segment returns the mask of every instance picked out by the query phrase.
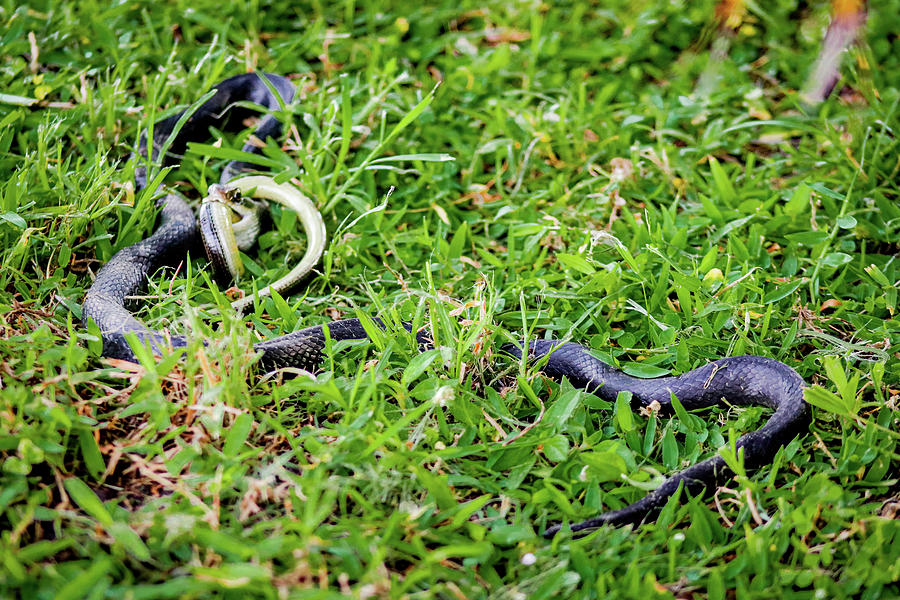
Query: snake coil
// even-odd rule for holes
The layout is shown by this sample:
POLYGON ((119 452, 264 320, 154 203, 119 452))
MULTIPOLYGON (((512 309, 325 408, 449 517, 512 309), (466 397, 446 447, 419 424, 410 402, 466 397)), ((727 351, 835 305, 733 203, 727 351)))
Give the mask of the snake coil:
MULTIPOLYGON (((525 352, 530 360, 546 358, 541 370, 550 377, 569 380, 572 384, 612 402, 621 391, 631 391, 634 407, 658 403, 664 413, 672 413, 672 394, 688 409, 710 407, 726 401, 739 405, 760 405, 775 410, 763 427, 740 437, 736 447, 743 449, 745 467, 755 469, 769 463, 779 449, 808 425, 810 414, 803 397, 804 381, 793 369, 773 359, 755 356, 742 356, 720 359, 679 376, 650 379, 637 379, 603 363, 578 344, 553 340, 539 340, 504 346, 503 350, 519 360, 525 352)), ((158 352, 167 347, 185 346, 186 340, 149 329, 129 312, 126 301, 145 287, 148 277, 161 267, 176 265, 185 258, 187 251, 198 247, 198 227, 189 205, 180 197, 171 192, 158 200, 160 211, 159 225, 151 236, 116 253, 99 272, 83 303, 83 323, 95 322, 101 332, 104 356, 132 361, 137 361, 126 337, 132 335, 158 352)), ((264 76, 286 103, 293 98, 294 86, 279 75, 250 73, 233 77, 218 84, 214 95, 197 109, 171 142, 170 152, 176 155, 184 151, 188 142, 207 139, 210 126, 226 132, 240 127, 250 111, 234 103, 251 102, 270 110, 278 106, 278 100, 260 78, 264 76)), ((579 532, 605 525, 637 525, 653 517, 681 487, 694 494, 721 484, 734 474, 718 454, 665 479, 659 487, 635 503, 571 526, 572 531, 579 532)), ((315 326, 254 344, 266 369, 295 368, 313 371, 320 367, 326 345, 325 327, 332 341, 368 338, 359 319, 347 319, 315 326)), ((181 112, 155 124, 151 157, 155 161, 181 116, 181 112)), ((280 134, 281 126, 271 114, 263 118, 254 135, 261 139, 280 134)), ((247 163, 233 162, 225 167, 222 182, 251 167, 247 163)), ((137 188, 147 187, 147 170, 142 165, 134 170, 137 188)), ((416 335, 419 344, 426 347, 430 341, 423 331, 416 335)), ((147 138, 140 139, 139 155, 147 155, 147 138)), ((549 538, 562 528, 559 524, 544 531, 549 538)), ((245 152, 259 152, 257 147, 247 143, 245 152)), ((173 156, 166 156, 164 162, 169 164, 173 156)))

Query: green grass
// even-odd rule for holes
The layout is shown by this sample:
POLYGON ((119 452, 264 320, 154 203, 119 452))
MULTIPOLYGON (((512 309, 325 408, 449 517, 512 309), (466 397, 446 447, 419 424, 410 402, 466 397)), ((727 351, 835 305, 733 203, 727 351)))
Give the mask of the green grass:
MULTIPOLYGON (((316 597, 453 598, 897 598, 900 594, 898 496, 900 209, 899 2, 872 3, 867 45, 847 57, 843 87, 814 113, 802 107, 797 94, 816 52, 827 8, 762 2, 721 67, 721 86, 706 99, 691 96, 707 57, 701 39, 713 1, 535 4, 451 2, 428 9, 409 2, 219 3, 0 2, 0 596, 34 598, 316 597), (292 297, 271 299, 239 320, 198 260, 154 279, 137 314, 150 325, 193 334, 187 353, 130 365, 100 359, 98 338, 80 327, 80 304, 93 274, 115 251, 149 235, 155 221, 150 196, 132 193, 129 154, 140 131, 171 110, 191 104, 215 82, 253 67, 294 76, 302 94, 286 117, 297 129, 266 151, 281 178, 291 178, 322 207, 331 241, 318 274, 292 297), (769 415, 762 408, 719 408, 682 419, 634 414, 496 356, 498 345, 528 335, 573 339, 634 374, 680 373, 720 357, 750 353, 782 359, 814 385, 814 425, 762 471, 735 478, 713 498, 682 499, 641 530, 605 528, 582 540, 538 536, 552 522, 581 520, 638 499, 664 475, 712 454, 733 436, 759 427, 769 415), (374 344, 337 349, 318 378, 260 377, 251 342, 342 316, 376 315, 431 325, 441 349, 420 356, 408 336, 377 336, 374 344)), ((259 282, 276 277, 303 251, 292 213, 283 211, 248 262, 259 282)), ((217 177, 224 160, 198 146, 167 179, 194 200, 217 177)))

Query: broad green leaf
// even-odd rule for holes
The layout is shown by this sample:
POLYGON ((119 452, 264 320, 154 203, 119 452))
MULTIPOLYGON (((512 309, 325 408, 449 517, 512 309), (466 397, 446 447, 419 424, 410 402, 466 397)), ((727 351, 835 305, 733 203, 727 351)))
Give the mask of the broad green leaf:
POLYGON ((491 529, 488 535, 488 540, 493 543, 503 546, 511 546, 522 541, 534 539, 536 536, 534 531, 530 525, 526 524, 499 524, 491 529))
POLYGON ((726 590, 721 571, 719 568, 711 570, 707 583, 707 588, 708 600, 726 600, 726 590))
POLYGON ((843 215, 845 216, 838 217, 836 221, 837 226, 843 229, 850 229, 854 228, 857 224, 857 220, 851 215, 843 215))
POLYGON ((119 522, 115 522, 107 529, 114 539, 129 553, 139 560, 146 561, 150 560, 151 556, 149 550, 140 537, 133 529, 125 523, 119 522))
POLYGON ((757 215, 753 214, 729 222, 717 230, 711 237, 708 243, 713 244, 733 231, 742 227, 757 215))
POLYGON ((699 198, 704 208, 704 212, 718 225, 724 224, 724 218, 716 203, 700 193, 699 198))
POLYGON ((81 450, 82 457, 89 472, 95 479, 99 480, 106 470, 106 466, 96 441, 90 430, 85 429, 80 429, 78 432, 79 445, 81 450))
POLYGON ((249 413, 242 413, 236 417, 228 431, 223 448, 223 453, 227 456, 235 456, 240 452, 247 440, 253 423, 253 416, 249 413))
POLYGON ((678 465, 679 459, 679 454, 676 440, 671 427, 667 427, 663 436, 662 445, 662 456, 664 465, 669 469, 673 469, 678 465))
POLYGON ((715 157, 710 156, 709 161, 710 169, 719 199, 729 206, 733 206, 737 197, 735 190, 729 176, 725 172, 715 157))
POLYGON ((589 275, 595 273, 596 269, 584 258, 580 256, 571 254, 557 254, 556 256, 560 263, 566 267, 589 275))
POLYGON ((809 207, 809 202, 811 191, 810 187, 805 183, 801 183, 795 190, 788 202, 784 206, 784 213, 789 216, 794 217, 800 215, 803 211, 809 207))
POLYGON ((277 311, 281 319, 285 321, 289 325, 294 322, 296 318, 295 313, 280 293, 273 288, 270 293, 270 298, 274 304, 277 311))
POLYGON ((622 430, 626 432, 631 431, 635 428, 634 416, 630 405, 632 397, 632 393, 628 391, 620 391, 617 396, 615 403, 615 407, 614 411, 616 420, 622 430))
POLYGON ((544 418, 544 422, 553 427, 558 431, 562 431, 565 425, 571 416, 580 404, 581 400, 581 394, 580 390, 571 390, 559 397, 547 411, 544 418))
POLYGON ((569 443, 567 438, 562 435, 557 435, 547 440, 543 444, 543 451, 548 460, 558 463, 563 461, 567 458, 569 451, 569 443))
POLYGON ((92 490, 82 481, 75 477, 70 477, 64 481, 64 486, 69 495, 79 507, 105 527, 109 527, 113 522, 112 517, 104 505, 92 490))
POLYGON ((459 505, 459 509, 454 515, 451 524, 454 527, 459 527, 466 521, 476 512, 482 508, 492 500, 493 496, 489 494, 484 495, 459 505))
POLYGON ((823 184, 819 182, 810 183, 810 187, 815 191, 825 196, 827 196, 835 200, 844 200, 844 195, 827 187, 823 184))
POLYGON ((839 396, 817 385, 813 385, 804 389, 804 399, 810 404, 831 413, 847 417, 855 416, 853 412, 853 406, 848 404, 839 396))
POLYGON ((871 264, 864 268, 865 272, 878 284, 886 287, 891 285, 885 274, 881 270, 876 264, 871 264))
POLYGON ((844 389, 847 385, 848 381, 846 377, 845 370, 840 360, 834 356, 825 356, 823 362, 828 378, 835 384, 839 391, 844 389))
POLYGON ((627 466, 625 461, 620 454, 613 449, 602 450, 587 452, 580 454, 580 458, 589 468, 588 474, 590 479, 600 482, 615 481, 621 481, 622 475, 627 472, 627 466))
POLYGON ((764 297, 762 303, 764 305, 776 302, 792 294, 803 284, 803 280, 797 280, 795 281, 779 285, 774 289, 768 292, 764 297))
POLYGON ((689 414, 675 394, 670 393, 670 400, 674 411, 680 422, 690 431, 697 432, 701 430, 701 428, 695 421, 696 417, 689 414))
POLYGON ((456 230, 450 242, 449 249, 447 256, 452 259, 459 259, 468 236, 468 225, 464 220, 456 230))
POLYGON ((831 381, 835 384, 844 406, 847 407, 847 413, 852 415, 858 413, 857 397, 859 374, 855 375, 849 379, 847 378, 844 366, 839 358, 834 356, 825 356, 824 363, 826 373, 831 381))
POLYGON ((18 228, 23 229, 27 228, 27 223, 23 217, 14 212, 8 211, 0 214, 0 220, 7 222, 13 225, 18 228))
POLYGON ((788 234, 785 236, 790 242, 801 245, 809 246, 813 246, 822 242, 828 239, 828 233, 824 231, 806 231, 798 233, 788 234))
POLYGON ((737 440, 739 436, 735 432, 733 428, 729 428, 727 443, 719 448, 718 452, 725 462, 728 467, 740 478, 746 478, 746 470, 744 464, 744 448, 737 448, 737 440))
POLYGON ((839 252, 827 253, 823 258, 823 264, 830 267, 838 267, 851 261, 852 257, 845 253, 839 252))
POLYGON ((401 380, 402 385, 407 387, 413 382, 441 355, 440 350, 436 349, 432 349, 418 354, 411 359, 405 369, 402 375, 401 380))
POLYGON ((447 510, 455 507, 457 503, 453 492, 450 488, 447 481, 447 475, 438 475, 421 466, 416 466, 415 471, 417 479, 423 486, 433 497, 438 507, 442 510, 447 510))
MULTIPOLYGON (((486 560, 491 554, 494 548, 491 543, 484 541, 461 544, 451 544, 432 550, 427 553, 426 562, 431 563, 441 563, 452 557, 466 558, 471 557, 478 561, 486 560)), ((533 533, 531 537, 535 537, 533 533)))
POLYGON ((76 543, 73 538, 66 538, 57 540, 45 540, 37 542, 21 548, 17 552, 17 558, 24 563, 29 563, 39 561, 56 554, 76 543))
POLYGON ((715 266, 718 255, 718 248, 715 244, 711 246, 701 261, 699 268, 699 273, 705 273, 715 266))
POLYGON ((535 493, 536 500, 542 493, 566 515, 571 516, 575 515, 576 511, 572 505, 572 499, 566 494, 554 485, 546 478, 543 482, 543 489, 535 493))

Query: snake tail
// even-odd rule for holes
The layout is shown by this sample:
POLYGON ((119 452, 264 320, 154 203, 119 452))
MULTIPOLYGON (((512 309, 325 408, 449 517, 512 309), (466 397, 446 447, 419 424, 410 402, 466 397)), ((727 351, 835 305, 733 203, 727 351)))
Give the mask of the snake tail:
MULTIPOLYGON (((527 344, 529 359, 535 361, 547 358, 540 371, 555 379, 568 379, 574 386, 593 393, 610 402, 614 402, 620 392, 631 391, 633 408, 646 407, 657 401, 663 414, 673 414, 672 395, 676 397, 686 409, 699 409, 727 403, 744 406, 759 405, 772 409, 774 413, 760 429, 741 436, 736 443, 737 449, 743 449, 744 467, 756 469, 770 462, 779 449, 807 427, 810 419, 809 407, 803 398, 804 381, 793 369, 774 359, 757 356, 740 356, 721 359, 680 375, 647 379, 630 376, 596 358, 583 346, 573 343, 538 339, 527 344)), ((636 502, 621 509, 610 511, 570 527, 573 532, 584 532, 605 525, 639 525, 657 514, 681 486, 692 495, 720 485, 734 474, 721 456, 717 455, 700 462, 664 480, 660 486, 636 502)), ((506 352, 517 358, 522 356, 524 344, 503 346, 506 352)), ((557 525, 546 529, 545 536, 550 538, 562 529, 557 525)))

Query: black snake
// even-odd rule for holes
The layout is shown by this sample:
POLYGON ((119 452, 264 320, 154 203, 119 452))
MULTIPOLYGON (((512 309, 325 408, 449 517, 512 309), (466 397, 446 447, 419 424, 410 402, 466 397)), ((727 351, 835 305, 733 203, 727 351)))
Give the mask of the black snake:
MULTIPOLYGON (((664 412, 672 412, 671 394, 675 395, 688 410, 712 406, 727 402, 739 405, 762 405, 775 411, 763 428, 740 437, 736 446, 743 449, 745 467, 755 469, 769 462, 780 448, 808 425, 809 409, 803 398, 804 381, 793 369, 773 359, 755 356, 726 357, 676 377, 645 379, 633 378, 593 357, 587 349, 577 344, 552 340, 542 340, 504 346, 503 350, 519 360, 525 346, 532 361, 546 356, 541 372, 556 379, 567 378, 572 384, 613 402, 620 391, 632 391, 634 407, 658 403, 664 412)), ((198 229, 193 212, 182 198, 170 192, 159 200, 160 214, 159 225, 151 236, 116 253, 98 274, 83 303, 83 323, 95 322, 101 332, 105 357, 137 361, 125 337, 131 334, 158 352, 169 346, 184 346, 187 340, 150 330, 132 315, 126 307, 127 298, 140 292, 147 280, 159 267, 175 265, 184 260, 188 250, 198 248, 198 229)), ((208 139, 210 126, 225 131, 239 129, 251 111, 233 103, 248 101, 273 110, 279 103, 257 73, 235 76, 218 84, 214 95, 199 107, 176 135, 163 162, 184 151, 188 142, 208 139)), ((654 516, 681 485, 692 494, 720 485, 734 474, 718 454, 667 478, 656 490, 623 509, 607 512, 571 527, 576 532, 608 524, 617 525, 638 524, 654 516)), ((322 362, 326 341, 323 326, 314 326, 255 344, 254 349, 261 353, 261 364, 267 369, 294 367, 314 372, 322 362)), ((359 319, 346 319, 326 324, 331 340, 360 339, 368 337, 359 319)), ((156 158, 181 117, 181 112, 154 125, 152 158, 156 158)), ((264 117, 255 133, 260 140, 280 134, 281 126, 272 114, 264 117)), ((287 103, 293 98, 294 86, 282 76, 266 75, 274 88, 287 103)), ((249 168, 246 163, 231 162, 224 170, 222 182, 249 168)), ((147 169, 141 165, 134 170, 138 189, 147 186, 147 169)), ((430 343, 426 332, 416 334, 419 345, 425 347, 430 343)), ((146 135, 140 140, 138 154, 147 156, 146 135)), ((545 533, 549 538, 560 530, 559 525, 548 528, 545 533)), ((258 152, 256 145, 246 144, 244 151, 258 152)))

